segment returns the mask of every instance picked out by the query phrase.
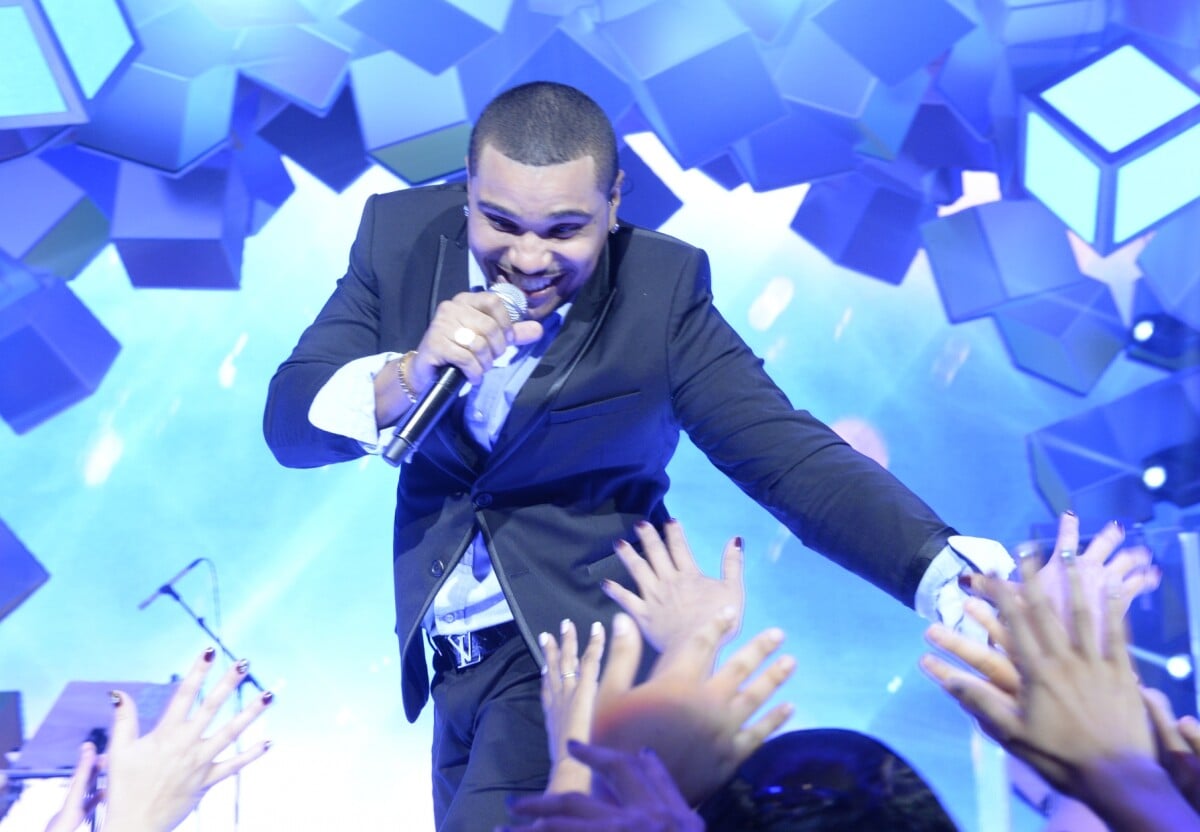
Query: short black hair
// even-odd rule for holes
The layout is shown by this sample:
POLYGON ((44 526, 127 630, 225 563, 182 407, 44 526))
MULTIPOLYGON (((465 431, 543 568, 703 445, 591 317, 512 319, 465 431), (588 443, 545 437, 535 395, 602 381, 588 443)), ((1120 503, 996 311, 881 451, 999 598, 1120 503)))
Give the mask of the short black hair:
POLYGON ((508 158, 525 165, 540 166, 566 163, 590 155, 595 161, 598 187, 607 193, 615 183, 618 165, 615 133, 607 116, 595 101, 576 88, 555 82, 537 81, 516 86, 495 97, 484 109, 471 132, 468 156, 468 174, 474 177, 484 144, 490 144, 508 158))

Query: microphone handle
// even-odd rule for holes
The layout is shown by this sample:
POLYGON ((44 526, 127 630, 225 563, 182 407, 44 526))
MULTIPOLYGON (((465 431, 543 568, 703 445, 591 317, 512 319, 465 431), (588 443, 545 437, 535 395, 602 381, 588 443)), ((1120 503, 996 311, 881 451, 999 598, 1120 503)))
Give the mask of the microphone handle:
POLYGON ((461 370, 454 365, 447 365, 441 371, 437 379, 416 404, 383 453, 383 458, 393 466, 398 466, 401 462, 410 459, 429 432, 449 408, 466 380, 461 370))

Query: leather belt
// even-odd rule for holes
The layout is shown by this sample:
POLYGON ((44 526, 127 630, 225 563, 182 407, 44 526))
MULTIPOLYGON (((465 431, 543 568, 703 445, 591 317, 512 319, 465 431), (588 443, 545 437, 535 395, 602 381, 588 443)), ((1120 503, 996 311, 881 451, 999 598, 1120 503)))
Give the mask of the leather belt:
POLYGON ((430 640, 433 647, 438 654, 449 661, 457 670, 477 664, 488 655, 494 652, 512 638, 519 635, 519 628, 513 620, 501 624, 466 633, 454 635, 433 635, 430 640))

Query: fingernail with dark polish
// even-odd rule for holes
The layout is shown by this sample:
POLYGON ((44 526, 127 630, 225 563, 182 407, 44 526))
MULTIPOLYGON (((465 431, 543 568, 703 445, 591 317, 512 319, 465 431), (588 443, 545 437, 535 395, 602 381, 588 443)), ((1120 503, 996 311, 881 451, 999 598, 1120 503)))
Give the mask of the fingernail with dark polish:
POLYGON ((744 541, 741 535, 735 537, 734 544, 738 549, 744 549, 744 541))
POLYGON ((651 524, 646 520, 640 520, 634 525, 638 528, 643 529, 647 529, 651 527, 651 524))
POLYGON ((268 690, 264 692, 261 696, 261 700, 264 705, 269 705, 273 702, 274 696, 273 692, 268 690))
POLYGON ((263 750, 266 751, 270 749, 273 745, 272 741, 268 739, 263 742, 263 750))
POLYGON ((1069 509, 1067 509, 1062 513, 1066 516, 1075 517, 1075 512, 1069 509))
POLYGON ((110 700, 113 707, 119 707, 122 703, 122 698, 120 694, 116 691, 110 691, 109 694, 110 700))
POLYGON ((215 657, 216 651, 214 647, 210 646, 205 649, 203 656, 203 661, 211 663, 215 657))
POLYGON ((237 661, 235 667, 238 673, 244 675, 247 673, 249 666, 249 661, 245 659, 237 661))
POLYGON ((972 587, 972 575, 969 573, 963 573, 958 576, 957 583, 960 588, 966 590, 970 590, 972 587))

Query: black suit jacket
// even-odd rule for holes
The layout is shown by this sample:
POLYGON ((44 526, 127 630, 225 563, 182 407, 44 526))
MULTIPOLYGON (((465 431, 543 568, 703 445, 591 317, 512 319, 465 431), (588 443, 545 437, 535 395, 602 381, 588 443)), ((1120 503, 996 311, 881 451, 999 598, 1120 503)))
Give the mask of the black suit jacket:
MULTIPOLYGON (((406 714, 413 721, 429 696, 420 622, 442 581, 480 528, 493 555, 494 567, 528 648, 541 661, 536 636, 569 617, 585 629, 593 620, 609 621, 616 608, 599 589, 604 578, 631 584, 611 545, 644 518, 658 525, 668 517, 663 501, 669 483, 665 472, 682 428, 715 465, 812 547, 911 606, 922 573, 953 531, 889 473, 855 451, 808 413, 795 410, 713 305, 705 252, 659 233, 626 226, 611 237, 595 272, 579 293, 558 335, 519 394, 491 454, 482 452, 456 419, 443 419, 399 477, 395 522, 394 575, 406 714)), ((267 443, 283 465, 310 468, 363 455, 358 442, 316 429, 306 419, 313 396, 338 368, 359 356, 416 348, 439 302, 469 288, 463 186, 447 185, 376 195, 367 202, 347 274, 271 382, 264 422, 267 443)))

